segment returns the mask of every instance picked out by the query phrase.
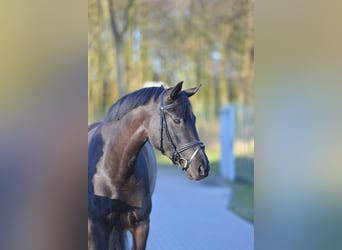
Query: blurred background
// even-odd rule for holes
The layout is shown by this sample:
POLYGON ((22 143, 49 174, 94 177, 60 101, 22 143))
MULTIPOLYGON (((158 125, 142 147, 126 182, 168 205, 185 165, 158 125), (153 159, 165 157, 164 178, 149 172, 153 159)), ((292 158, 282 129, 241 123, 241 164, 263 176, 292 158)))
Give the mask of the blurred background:
MULTIPOLYGON (((214 0, 210 1, 200 0, 131 0, 127 1, 103 0, 88 0, 88 123, 104 118, 107 109, 122 96, 130 92, 141 88, 148 84, 162 82, 167 86, 172 86, 184 79, 184 88, 194 87, 199 83, 203 84, 201 90, 191 99, 193 110, 197 117, 197 128, 201 138, 205 143, 212 170, 212 176, 223 177, 220 168, 235 168, 233 176, 226 176, 226 183, 235 189, 235 193, 231 208, 248 220, 253 221, 254 144, 254 90, 253 86, 254 70, 254 23, 253 16, 254 0, 214 0), (221 162, 223 136, 232 141, 228 145, 227 153, 236 159, 221 162), (233 112, 227 122, 223 121, 221 116, 228 107, 233 112), (231 131, 227 136, 224 130, 231 131)), ((169 160, 157 154, 158 162, 163 165, 171 164, 169 160)))
MULTIPOLYGON (((101 94, 100 74, 116 79, 114 40, 109 21, 108 3, 76 1, 1 1, 1 21, 0 113, 1 117, 0 136, 1 171, 0 178, 0 249, 86 249, 87 221, 87 171, 86 122, 100 118, 103 114, 102 105, 96 105, 100 110, 87 109, 88 99, 93 101, 88 86, 98 87, 101 94), (112 65, 105 63, 98 67, 99 55, 100 50, 112 65), (94 66, 89 67, 91 60, 94 66)), ((271 1, 259 0, 255 5, 255 107, 256 117, 255 121, 257 148, 255 159, 255 249, 313 250, 317 249, 342 250, 341 154, 342 142, 342 121, 340 113, 342 86, 341 54, 342 34, 340 30, 342 2, 309 0, 297 1, 271 1)), ((207 1, 200 12, 191 12, 192 29, 185 29, 188 35, 200 32, 196 28, 211 24, 208 20, 217 20, 222 12, 225 17, 235 15, 234 19, 216 23, 215 28, 209 28, 196 36, 195 45, 209 34, 214 34, 219 44, 224 44, 222 37, 225 33, 221 29, 229 29, 229 39, 248 30, 240 27, 246 22, 232 23, 243 16, 244 11, 236 9, 243 1, 238 1, 228 9, 220 8, 213 13, 209 11, 214 1, 207 1)), ((183 14, 166 28, 164 22, 169 19, 176 1, 164 1, 163 5, 168 6, 167 13, 161 12, 166 7, 160 6, 157 12, 139 16, 150 19, 161 13, 165 14, 162 19, 139 26, 142 37, 141 46, 153 37, 141 30, 154 25, 164 27, 153 40, 175 29, 183 14)), ((199 71, 208 78, 199 94, 206 95, 215 81, 209 73, 212 47, 206 42, 200 53, 207 65, 199 71)), ((126 66, 132 68, 131 29, 125 34, 126 66)), ((159 74, 159 80, 171 84, 184 79, 189 87, 198 84, 185 78, 195 75, 187 71, 174 81, 159 74)), ((175 73, 187 68, 190 53, 177 53, 180 58, 189 57, 178 66, 159 67, 162 70, 176 68, 175 73)), ((220 54, 219 65, 223 71, 228 58, 225 47, 216 47, 220 54)), ((172 34, 164 43, 184 39, 178 45, 190 40, 190 36, 176 36, 172 34)), ((110 81, 111 88, 112 104, 119 96, 115 81, 110 81)), ((230 100, 221 90, 222 105, 238 103, 230 100)), ((126 81, 125 86, 129 92, 131 84, 143 85, 145 78, 140 81, 126 81)), ((203 111, 196 106, 201 98, 194 96, 192 100, 197 115, 203 111)), ((219 131, 219 117, 206 122, 219 131)), ((139 14, 145 8, 157 7, 158 2, 151 4, 146 3, 139 7, 139 14)), ((221 70, 219 80, 227 88, 229 82, 221 70)), ((225 234, 236 239, 236 227, 225 234)), ((220 157, 219 138, 215 138, 217 148, 213 150, 220 157)), ((210 138, 201 131, 201 137, 208 145, 210 138)), ((126 70, 125 77, 131 77, 127 72, 137 75, 139 71, 126 70)), ((239 175, 238 155, 236 150, 235 164, 239 175)), ((239 141, 237 129, 241 126, 236 126, 235 142, 239 141)), ((175 13, 184 13, 183 4, 175 13)), ((170 51, 175 54, 179 50, 175 46, 170 51)), ((221 6, 232 2, 226 0, 221 6)), ((145 77, 149 82, 154 77, 145 77)), ((197 183, 190 182, 189 188, 197 183)), ((208 236, 214 230, 207 230, 208 236)), ((130 14, 136 13, 132 7, 130 14)), ((170 56, 167 62, 175 59, 170 56)))

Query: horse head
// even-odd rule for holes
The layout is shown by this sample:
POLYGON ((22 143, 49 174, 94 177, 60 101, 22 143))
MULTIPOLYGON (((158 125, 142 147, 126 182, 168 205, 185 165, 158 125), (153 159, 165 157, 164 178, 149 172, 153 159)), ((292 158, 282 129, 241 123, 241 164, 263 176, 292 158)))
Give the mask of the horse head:
POLYGON ((196 118, 192 111, 191 105, 189 101, 189 97, 193 96, 199 89, 202 85, 182 91, 183 82, 179 82, 176 86, 164 90, 159 96, 159 100, 158 112, 151 116, 149 127, 149 131, 155 131, 150 133, 149 139, 153 145, 171 160, 176 165, 180 166, 186 173, 189 178, 193 180, 199 180, 205 178, 208 174, 210 168, 208 158, 205 152, 204 145, 200 140, 198 134, 195 124, 196 122, 196 118))

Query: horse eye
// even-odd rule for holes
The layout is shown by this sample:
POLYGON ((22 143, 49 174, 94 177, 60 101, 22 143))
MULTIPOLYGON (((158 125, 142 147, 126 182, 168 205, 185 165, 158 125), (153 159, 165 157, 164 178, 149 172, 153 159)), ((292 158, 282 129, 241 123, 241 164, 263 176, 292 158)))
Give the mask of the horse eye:
POLYGON ((180 123, 180 119, 174 119, 174 121, 177 125, 178 124, 180 123))

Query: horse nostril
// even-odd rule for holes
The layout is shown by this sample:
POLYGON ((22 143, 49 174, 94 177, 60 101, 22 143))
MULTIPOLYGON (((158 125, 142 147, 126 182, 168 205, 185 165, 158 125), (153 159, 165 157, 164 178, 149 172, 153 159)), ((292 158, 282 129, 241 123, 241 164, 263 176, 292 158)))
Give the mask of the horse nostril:
POLYGON ((200 176, 207 176, 207 174, 204 167, 203 166, 202 164, 199 168, 199 172, 200 176))

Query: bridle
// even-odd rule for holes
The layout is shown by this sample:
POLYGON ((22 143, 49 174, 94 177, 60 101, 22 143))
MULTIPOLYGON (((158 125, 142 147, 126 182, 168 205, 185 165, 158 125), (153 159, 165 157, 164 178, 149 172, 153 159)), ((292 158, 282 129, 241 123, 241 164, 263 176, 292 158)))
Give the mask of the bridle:
POLYGON ((169 109, 177 105, 177 104, 174 103, 170 104, 164 106, 163 103, 164 95, 166 91, 165 89, 161 94, 160 97, 160 120, 161 124, 160 147, 161 153, 165 155, 165 151, 163 147, 163 132, 165 129, 165 132, 169 146, 170 146, 173 152, 172 155, 172 161, 175 165, 179 165, 183 169, 181 170, 186 171, 189 167, 192 161, 199 151, 199 150, 204 148, 204 145, 202 141, 196 140, 192 142, 186 144, 180 147, 177 147, 172 139, 167 123, 165 113, 169 109), (189 160, 188 160, 181 156, 181 153, 191 148, 196 147, 194 146, 198 146, 196 150, 193 153, 189 160))

